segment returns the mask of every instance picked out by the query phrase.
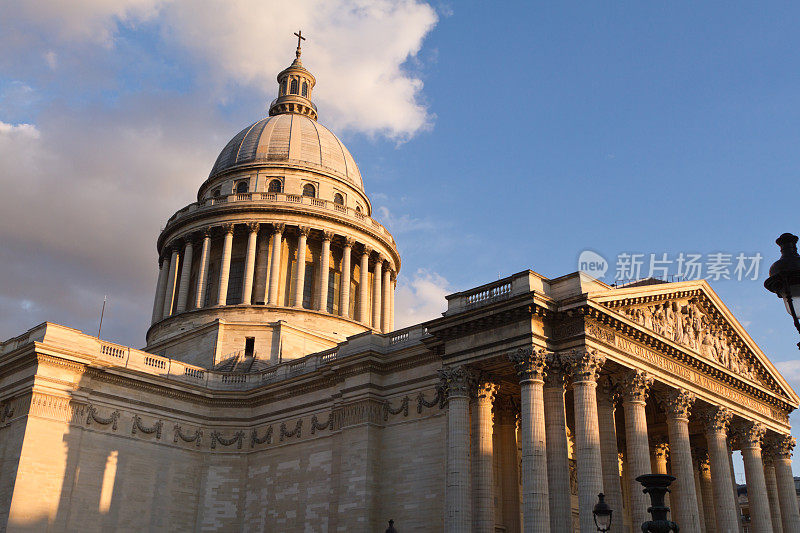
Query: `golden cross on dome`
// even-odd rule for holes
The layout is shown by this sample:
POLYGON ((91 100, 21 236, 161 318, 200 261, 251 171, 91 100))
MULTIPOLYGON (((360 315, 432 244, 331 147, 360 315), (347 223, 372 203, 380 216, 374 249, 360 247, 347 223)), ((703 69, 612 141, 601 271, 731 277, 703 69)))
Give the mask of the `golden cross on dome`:
POLYGON ((302 32, 300 29, 298 32, 294 32, 294 35, 298 37, 298 49, 300 49, 302 40, 306 40, 306 38, 302 36, 302 32))

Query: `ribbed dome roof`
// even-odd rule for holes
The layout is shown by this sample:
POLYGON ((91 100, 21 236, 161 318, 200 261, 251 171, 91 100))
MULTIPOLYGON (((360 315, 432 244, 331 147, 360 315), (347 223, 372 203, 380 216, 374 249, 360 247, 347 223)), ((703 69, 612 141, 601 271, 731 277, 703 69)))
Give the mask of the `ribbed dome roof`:
POLYGON ((209 177, 244 164, 275 161, 283 163, 295 162, 335 174, 350 182, 359 189, 363 190, 362 178, 353 157, 341 141, 329 130, 314 120, 306 116, 297 114, 281 114, 265 118, 242 130, 226 145, 216 160, 209 177))

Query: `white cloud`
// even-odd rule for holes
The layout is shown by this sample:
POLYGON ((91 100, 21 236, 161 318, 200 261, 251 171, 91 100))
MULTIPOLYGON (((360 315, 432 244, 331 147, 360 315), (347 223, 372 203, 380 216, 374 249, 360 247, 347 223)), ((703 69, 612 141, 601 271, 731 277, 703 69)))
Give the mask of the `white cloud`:
POLYGON ((795 391, 800 390, 800 360, 790 360, 788 361, 780 361, 774 363, 776 367, 784 378, 788 381, 795 391))
POLYGON ((381 221, 392 233, 400 235, 401 234, 414 231, 433 230, 436 226, 432 221, 413 217, 407 214, 400 215, 398 216, 392 213, 390 209, 384 206, 380 206, 377 210, 377 215, 381 221))
POLYGON ((320 120, 339 130, 349 129, 402 141, 429 127, 433 119, 422 99, 423 80, 402 67, 418 53, 427 34, 438 21, 434 8, 418 0, 303 0, 292 2, 257 0, 226 1, 217 0, 78 0, 71 2, 4 2, 0 0, 0 11, 4 11, 5 27, 0 23, 0 33, 15 34, 0 40, 7 54, 15 54, 15 47, 38 47, 52 69, 56 57, 46 55, 54 39, 60 48, 89 43, 112 48, 120 26, 152 24, 159 28, 164 40, 189 50, 207 66, 209 80, 224 80, 220 89, 242 85, 259 89, 268 101, 277 91, 276 74, 291 62, 294 50, 293 32, 301 28, 308 39, 304 44, 303 64, 317 76, 318 84, 313 96, 320 108, 320 120), (29 32, 38 33, 38 39, 30 36, 29 32))
POLYGON ((395 296, 395 328, 398 329, 416 324, 439 317, 446 308, 445 295, 450 292, 448 280, 437 273, 428 271, 424 269, 418 269, 410 280, 402 274, 398 280, 395 296))

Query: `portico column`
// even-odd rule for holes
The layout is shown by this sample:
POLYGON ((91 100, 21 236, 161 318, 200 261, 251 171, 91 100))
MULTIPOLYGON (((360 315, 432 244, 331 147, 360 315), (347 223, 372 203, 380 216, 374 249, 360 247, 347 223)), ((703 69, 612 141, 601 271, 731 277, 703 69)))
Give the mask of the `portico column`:
POLYGON ((647 509, 649 505, 649 497, 642 492, 640 483, 635 479, 639 476, 650 473, 651 469, 649 447, 645 409, 648 392, 653 380, 646 372, 639 370, 632 370, 623 377, 621 384, 621 390, 623 397, 623 406, 625 418, 626 442, 626 456, 629 467, 630 484, 631 512, 634 528, 638 528, 641 524, 650 519, 647 509))
POLYGON ((285 228, 285 224, 281 223, 273 224, 272 249, 271 261, 270 264, 268 302, 269 305, 278 305, 282 244, 282 234, 285 228))
POLYGON ((181 275, 179 280, 178 295, 176 309, 176 314, 186 310, 190 280, 193 251, 193 245, 191 239, 186 239, 182 261, 181 275))
POLYGON ((596 397, 596 389, 599 372, 605 361, 605 356, 594 350, 576 350, 572 355, 572 374, 575 420, 575 448, 577 462, 580 532, 596 531, 592 511, 599 493, 603 492, 602 462, 600 452, 600 441, 596 397))
POLYGON ((395 301, 396 279, 397 273, 394 273, 393 277, 391 281, 391 285, 389 294, 390 300, 390 307, 389 330, 394 332, 395 326, 394 318, 395 308, 394 310, 395 301))
POLYGON ((175 293, 175 285, 177 273, 178 259, 178 251, 176 246, 173 246, 169 263, 169 270, 166 284, 162 318, 166 318, 171 316, 175 293))
POLYGON ((679 524, 682 531, 701 532, 701 519, 699 510, 688 425, 691 408, 696 398, 694 394, 686 390, 679 389, 670 391, 662 400, 662 404, 666 412, 670 459, 672 468, 672 474, 676 479, 670 488, 673 520, 679 524))
POLYGON ((522 450, 522 523, 524 533, 550 533, 547 449, 544 398, 543 394, 546 359, 546 352, 542 349, 530 347, 509 354, 509 359, 514 365, 520 381, 521 414, 520 435, 522 450))
POLYGON ((697 462, 699 479, 704 511, 704 520, 706 533, 717 533, 714 498, 711 474, 709 458, 707 450, 696 450, 697 462))
POLYGON ((217 305, 224 306, 227 302, 227 293, 233 240, 234 224, 226 224, 221 227, 224 234, 223 247, 220 266, 219 279, 219 290, 217 300, 217 305))
POLYGON ((469 385, 471 373, 463 367, 440 369, 439 373, 446 391, 448 408, 447 419, 448 432, 447 439, 445 510, 445 532, 450 533, 468 533, 471 529, 470 472, 470 437, 469 414, 469 385))
POLYGON ((742 514, 738 502, 738 485, 735 478, 735 471, 733 463, 733 445, 732 439, 728 439, 728 453, 729 469, 731 476, 731 481, 730 485, 734 501, 736 505, 737 521, 739 528, 739 533, 744 533, 744 527, 742 521, 742 514))
POLYGON ((501 504, 502 524, 508 532, 515 532, 520 531, 520 505, 518 452, 516 424, 516 416, 517 410, 509 396, 505 396, 495 400, 494 408, 496 424, 495 425, 499 443, 501 504))
POLYGON ((298 229, 299 232, 297 244, 297 260, 295 272, 295 288, 294 299, 292 305, 295 307, 303 307, 305 283, 307 238, 310 232, 310 228, 301 226, 298 229))
POLYGON ((164 301, 167 280, 170 262, 168 258, 159 257, 159 274, 155 294, 151 325, 155 323, 161 319, 163 314, 164 301))
POLYGON ((566 524, 571 524, 572 518, 569 465, 565 403, 565 379, 568 372, 568 363, 558 354, 553 354, 548 361, 543 390, 545 422, 547 470, 548 480, 548 489, 550 504, 550 533, 555 533, 566 524))
POLYGON ((207 280, 210 261, 210 243, 211 239, 209 229, 202 230, 202 244, 198 275, 196 285, 195 296, 196 294, 195 307, 198 309, 204 307, 206 299, 207 284, 207 280))
POLYGON ((368 325, 370 321, 369 306, 369 274, 368 270, 369 264, 369 258, 372 252, 371 248, 364 246, 361 258, 359 288, 359 308, 358 321, 368 325))
MULTIPOLYGON (((617 398, 618 392, 609 379, 605 379, 597 386, 597 406, 599 422, 600 442, 605 500, 612 509, 617 509, 622 515, 622 495, 620 481, 618 447, 615 419, 615 402, 617 398)), ((610 532, 620 533, 624 530, 622 520, 612 521, 610 532)))
POLYGON ((498 388, 497 384, 482 376, 476 380, 474 388, 475 402, 472 412, 473 455, 472 460, 472 494, 473 510, 472 531, 476 533, 494 533, 495 528, 494 509, 493 430, 492 410, 493 404, 498 388))
POLYGON ((342 257, 342 269, 340 294, 339 316, 349 317, 350 297, 351 275, 351 259, 352 247, 355 241, 349 237, 345 239, 342 257))
POLYGON ((706 516, 702 495, 702 488, 698 463, 693 450, 692 467, 696 498, 700 528, 701 533, 707 533, 706 522, 705 524, 706 516))
POLYGON ((774 442, 776 454, 774 461, 782 523, 784 533, 800 533, 800 515, 796 496, 795 485, 791 465, 792 452, 795 446, 795 439, 790 435, 782 435, 774 442))
POLYGON ((256 250, 257 238, 260 224, 256 222, 247 223, 248 233, 248 237, 243 281, 241 302, 246 305, 250 305, 252 300, 252 293, 255 268, 256 250))
POLYGON ((752 530, 755 533, 773 533, 771 515, 764 473, 764 468, 761 455, 761 444, 765 431, 764 425, 758 423, 746 422, 744 426, 740 427, 737 432, 737 441, 741 446, 741 451, 744 464, 752 530))
POLYGON ((780 510, 777 481, 775 472, 773 456, 765 448, 762 456, 764 467, 764 472, 767 496, 769 502, 771 521, 774 533, 783 533, 780 510))
POLYGON ((319 290, 317 291, 318 299, 317 297, 316 309, 320 311, 327 312, 329 280, 330 258, 330 245, 333 234, 328 231, 323 231, 323 237, 321 247, 320 269, 318 278, 319 290))
POLYGON ((381 331, 381 316, 382 306, 381 291, 382 277, 383 259, 379 254, 374 266, 373 292, 372 309, 372 327, 377 330, 381 331))
POLYGON ((391 290, 391 268, 387 265, 386 269, 383 273, 383 285, 382 289, 383 293, 382 299, 383 303, 382 324, 382 330, 385 332, 390 332, 390 318, 391 298, 390 294, 391 290))
POLYGON ((739 530, 738 507, 731 489, 731 473, 729 463, 727 440, 727 430, 732 415, 728 409, 723 407, 717 407, 711 409, 703 414, 705 426, 706 439, 708 446, 713 492, 713 502, 717 533, 734 533, 739 530))

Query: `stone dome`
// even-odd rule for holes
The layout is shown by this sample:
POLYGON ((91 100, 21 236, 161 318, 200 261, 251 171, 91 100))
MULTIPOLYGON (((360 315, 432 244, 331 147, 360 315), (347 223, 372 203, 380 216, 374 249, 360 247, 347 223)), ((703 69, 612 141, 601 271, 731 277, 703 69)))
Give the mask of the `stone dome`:
POLYGON ((363 191, 362 179, 358 168, 351 154, 341 141, 328 129, 308 116, 288 113, 268 117, 248 126, 231 139, 219 155, 211 171, 209 178, 242 165, 273 162, 280 163, 293 163, 308 166, 337 176, 363 191))

